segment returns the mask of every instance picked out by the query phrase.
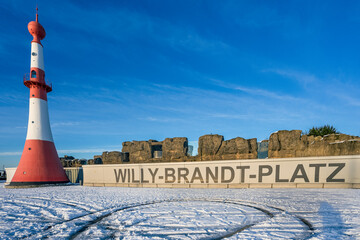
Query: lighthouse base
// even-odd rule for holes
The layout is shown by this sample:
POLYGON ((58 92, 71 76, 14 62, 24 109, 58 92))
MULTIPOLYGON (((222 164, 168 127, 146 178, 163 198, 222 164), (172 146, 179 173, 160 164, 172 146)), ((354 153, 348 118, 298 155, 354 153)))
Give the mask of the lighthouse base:
POLYGON ((11 180, 11 181, 7 187, 25 188, 28 187, 37 187, 45 185, 54 185, 68 183, 69 180, 62 166, 58 157, 56 149, 54 143, 50 141, 36 140, 26 140, 24 148, 23 153, 18 166, 11 180))
POLYGON ((4 187, 7 188, 34 188, 38 187, 59 186, 72 185, 74 184, 68 181, 63 181, 65 182, 10 182, 9 184, 5 184, 4 187))

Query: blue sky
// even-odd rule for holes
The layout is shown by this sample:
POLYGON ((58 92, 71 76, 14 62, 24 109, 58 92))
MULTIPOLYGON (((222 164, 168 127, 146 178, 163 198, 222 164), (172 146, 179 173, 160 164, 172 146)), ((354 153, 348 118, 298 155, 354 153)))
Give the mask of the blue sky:
MULTIPOLYGON (((341 132, 360 136, 360 53, 360 1, 352 1, 170 1, 81 1, 60 0, 54 1, 38 0, 40 22, 48 33, 43 42, 44 48, 46 77, 53 83, 53 91, 48 96, 50 118, 55 143, 60 156, 66 154, 81 158, 89 158, 104 151, 121 150, 122 141, 155 139, 162 140, 167 137, 187 137, 193 144, 201 135, 213 133, 224 135, 225 139, 237 137, 267 139, 273 131, 295 129, 306 130, 312 127, 327 124, 333 125, 341 132)), ((35 18, 35 0, 13 0, 0 2, 0 48, 2 55, 0 59, 1 80, 0 97, 0 168, 16 166, 20 158, 26 135, 29 90, 22 84, 23 73, 29 73, 31 36, 27 30, 27 24, 35 18)))

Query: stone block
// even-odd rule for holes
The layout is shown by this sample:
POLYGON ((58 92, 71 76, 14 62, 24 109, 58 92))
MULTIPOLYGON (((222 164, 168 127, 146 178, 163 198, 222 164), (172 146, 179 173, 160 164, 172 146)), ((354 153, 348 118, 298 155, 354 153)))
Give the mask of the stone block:
POLYGON ((217 160, 240 159, 257 159, 257 138, 250 139, 246 139, 239 137, 232 139, 224 141, 224 137, 220 135, 204 135, 199 138, 199 151, 198 149, 199 156, 199 160, 203 161, 212 160, 217 160))
POLYGON ((323 137, 318 136, 316 137, 312 136, 302 135, 300 130, 296 130, 288 131, 284 130, 271 134, 269 141, 268 157, 271 158, 305 157, 326 156, 356 155, 360 154, 360 137, 352 136, 344 134, 330 134, 323 137))
POLYGON ((165 161, 182 160, 187 156, 188 146, 188 139, 185 137, 177 137, 173 138, 166 138, 162 143, 162 157, 165 161))
POLYGON ((150 141, 137 141, 127 142, 123 142, 123 146, 122 151, 123 153, 128 152, 129 154, 129 162, 132 163, 141 163, 151 158, 152 158, 152 149, 151 144, 152 140, 148 140, 150 141))
MULTIPOLYGON (((101 155, 101 160, 102 164, 118 164, 127 163, 128 161, 128 156, 130 156, 126 153, 121 152, 117 151, 114 151, 110 152, 103 152, 102 157, 101 155)), ((99 159, 98 157, 97 159, 99 159)))

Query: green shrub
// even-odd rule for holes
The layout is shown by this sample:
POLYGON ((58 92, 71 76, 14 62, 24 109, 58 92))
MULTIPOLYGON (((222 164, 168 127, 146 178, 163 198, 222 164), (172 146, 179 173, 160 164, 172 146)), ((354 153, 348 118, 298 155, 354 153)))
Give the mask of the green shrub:
POLYGON ((321 127, 315 127, 311 128, 308 132, 305 133, 309 136, 322 136, 322 137, 329 134, 337 134, 341 133, 337 131, 335 127, 329 125, 325 125, 321 127))

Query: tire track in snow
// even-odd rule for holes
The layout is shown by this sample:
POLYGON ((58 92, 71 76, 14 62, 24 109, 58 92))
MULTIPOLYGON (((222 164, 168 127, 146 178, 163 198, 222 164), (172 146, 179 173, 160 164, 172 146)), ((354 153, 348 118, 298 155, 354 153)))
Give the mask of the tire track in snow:
MULTIPOLYGON (((239 205, 255 209, 265 214, 268 218, 273 218, 274 214, 267 210, 256 206, 248 205, 243 203, 239 203, 223 201, 219 201, 199 199, 184 199, 182 200, 171 200, 146 204, 142 204, 128 208, 124 209, 120 209, 107 214, 100 217, 94 221, 90 222, 84 226, 79 230, 72 235, 71 235, 69 239, 74 239, 94 225, 97 224, 104 219, 118 212, 135 208, 142 206, 148 205, 152 205, 160 203, 181 202, 191 202, 189 201, 204 202, 219 203, 239 205)), ((231 228, 231 230, 221 235, 217 234, 210 239, 221 239, 232 236, 259 223, 265 221, 263 220, 261 221, 256 221, 250 224, 238 226, 235 228, 231 228)), ((156 235, 152 234, 151 237, 164 237, 164 234, 158 234, 156 235)), ((125 226, 128 228, 140 223, 138 222, 131 225, 125 226)), ((114 233, 110 235, 113 237, 114 233)))
MULTIPOLYGON (((225 233, 221 234, 216 234, 210 239, 221 239, 233 236, 240 233, 245 230, 253 227, 258 224, 268 220, 280 213, 288 214, 298 219, 308 230, 303 232, 307 236, 302 239, 306 239, 312 236, 315 230, 309 221, 299 216, 289 213, 285 210, 280 208, 262 204, 244 201, 234 200, 222 200, 196 199, 182 199, 178 200, 171 200, 155 201, 124 206, 118 207, 114 207, 90 212, 86 214, 67 220, 58 222, 43 229, 44 230, 24 237, 25 238, 49 238, 56 237, 56 234, 63 233, 61 232, 62 228, 57 228, 61 225, 72 222, 75 227, 80 227, 77 230, 69 235, 68 239, 75 239, 90 228, 113 214, 128 210, 133 211, 137 208, 146 206, 150 207, 152 205, 164 203, 199 201, 217 203, 238 205, 254 209, 263 213, 268 217, 267 220, 257 221, 250 224, 243 225, 232 228, 225 233)), ((140 223, 136 222, 135 224, 125 226, 128 228, 140 223)), ((54 201, 51 199, 43 199, 41 200, 54 201)), ((68 204, 66 205, 74 206, 74 204, 68 204)), ((114 237, 114 232, 110 235, 114 237)))
MULTIPOLYGON (((315 229, 314 227, 309 221, 302 217, 287 211, 284 209, 277 207, 272 206, 265 204, 251 202, 247 201, 231 200, 225 200, 225 202, 227 202, 232 203, 230 202, 243 203, 250 204, 261 205, 269 208, 274 209, 286 214, 294 217, 300 221, 308 230, 309 235, 301 239, 308 239, 313 236, 315 235, 315 229)), ((250 206, 252 205, 248 205, 246 206, 250 206)), ((224 201, 223 199, 222 201, 224 201)))
MULTIPOLYGON (((187 200, 178 200, 179 202, 192 201, 202 201, 206 202, 219 203, 239 205, 255 209, 263 213, 269 217, 269 219, 273 218, 276 215, 280 213, 284 213, 293 217, 299 220, 308 230, 304 232, 305 237, 298 239, 307 239, 314 235, 315 230, 311 223, 304 218, 288 212, 285 210, 280 208, 267 205, 250 202, 235 200, 236 201, 230 200, 222 200, 224 199, 219 200, 197 199, 189 199, 187 200), (268 208, 274 209, 279 213, 274 213, 264 208, 259 207, 260 204, 268 208)), ((218 236, 214 236, 210 239, 221 239, 230 237, 235 235, 260 223, 267 221, 266 219, 262 221, 257 221, 257 222, 245 225, 241 225, 234 228, 223 234, 219 234, 218 236)))
POLYGON ((77 208, 77 209, 86 211, 87 212, 93 212, 96 210, 92 210, 93 206, 89 206, 89 205, 73 201, 68 201, 64 200, 62 201, 58 199, 56 200, 50 198, 32 197, 27 197, 27 199, 43 200, 51 202, 54 202, 65 205, 77 208))
POLYGON ((59 233, 60 228, 57 228, 61 225, 78 220, 84 218, 91 218, 93 214, 95 218, 88 220, 84 219, 82 219, 86 221, 85 224, 81 223, 83 222, 78 223, 74 223, 75 226, 80 226, 82 227, 79 230, 69 236, 68 238, 71 239, 73 235, 78 235, 77 232, 82 231, 80 232, 85 231, 82 229, 86 229, 86 226, 90 225, 96 224, 96 223, 100 221, 104 218, 116 212, 123 210, 130 209, 135 207, 142 206, 164 202, 165 201, 160 201, 156 202, 153 202, 133 205, 127 206, 117 207, 113 207, 96 211, 89 213, 56 223, 45 228, 40 232, 28 235, 22 238, 22 239, 26 238, 31 239, 37 239, 42 238, 40 239, 48 238, 57 233, 59 233), (56 233, 52 233, 51 234, 52 229, 56 233), (99 217, 95 215, 100 214, 99 217), (80 225, 85 225, 84 227, 80 225), (102 214, 100 213, 105 212, 102 214), (57 230, 58 232, 55 231, 57 230))
MULTIPOLYGON (((54 214, 55 210, 49 208, 42 205, 36 205, 32 203, 29 203, 20 201, 16 201, 12 200, 14 201, 3 201, 3 203, 7 204, 12 205, 15 207, 17 207, 25 209, 29 209, 33 210, 36 209, 40 209, 48 213, 49 214, 42 214, 42 217, 49 220, 51 222, 57 221, 61 220, 61 218, 56 216, 56 214, 54 214)), ((18 218, 18 215, 14 214, 8 214, 8 216, 13 216, 11 217, 17 216, 18 218)))

